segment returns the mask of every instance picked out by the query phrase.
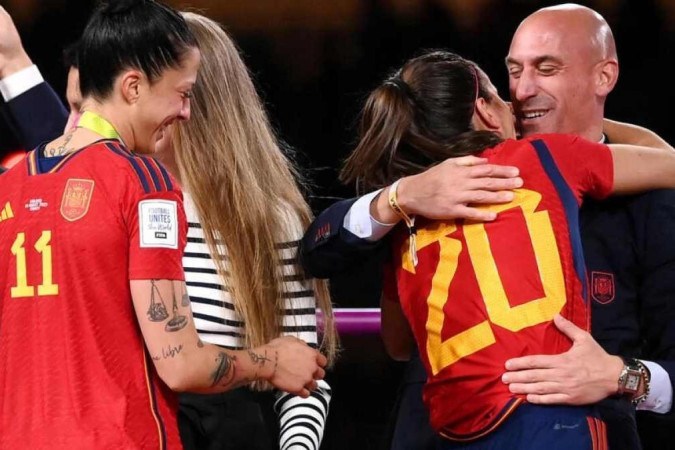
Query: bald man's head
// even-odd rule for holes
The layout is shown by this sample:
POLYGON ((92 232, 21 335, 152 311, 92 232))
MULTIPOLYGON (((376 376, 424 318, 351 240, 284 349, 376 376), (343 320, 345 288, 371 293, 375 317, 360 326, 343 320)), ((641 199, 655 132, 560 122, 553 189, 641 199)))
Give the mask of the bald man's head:
POLYGON ((512 100, 524 134, 559 132, 583 135, 589 139, 600 139, 605 98, 615 85, 618 74, 618 65, 614 40, 610 27, 601 15, 589 8, 574 4, 564 4, 538 10, 523 21, 515 32, 507 59, 512 100))
POLYGON ((589 47, 598 59, 617 58, 616 46, 612 31, 605 19, 597 12, 585 6, 570 3, 543 8, 530 15, 521 23, 521 27, 529 22, 544 21, 544 23, 554 24, 562 28, 571 34, 568 41, 577 45, 589 47))

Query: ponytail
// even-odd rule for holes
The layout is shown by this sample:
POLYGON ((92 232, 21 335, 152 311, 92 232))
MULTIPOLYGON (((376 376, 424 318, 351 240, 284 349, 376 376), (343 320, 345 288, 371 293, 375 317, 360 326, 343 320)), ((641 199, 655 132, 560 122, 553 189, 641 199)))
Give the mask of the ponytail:
POLYGON ((367 191, 387 186, 399 178, 420 173, 432 166, 449 158, 477 154, 500 143, 503 139, 495 132, 473 129, 472 122, 477 97, 490 99, 491 95, 483 85, 475 64, 452 53, 443 51, 433 51, 408 61, 403 68, 372 92, 366 102, 360 118, 359 143, 347 160, 340 176, 342 183, 356 183, 358 191, 367 191))
POLYGON ((379 188, 388 185, 391 178, 391 163, 395 158, 398 148, 406 136, 413 121, 413 106, 407 85, 398 76, 394 76, 382 84, 371 93, 367 100, 360 117, 359 134, 359 144, 346 161, 340 175, 340 180, 344 183, 356 183, 367 189, 379 188))

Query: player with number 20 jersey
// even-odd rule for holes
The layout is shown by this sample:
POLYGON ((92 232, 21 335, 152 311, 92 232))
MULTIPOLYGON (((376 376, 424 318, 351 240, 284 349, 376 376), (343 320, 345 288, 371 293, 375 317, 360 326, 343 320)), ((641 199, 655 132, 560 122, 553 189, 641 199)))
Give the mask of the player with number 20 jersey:
POLYGON ((589 329, 589 306, 586 302, 586 279, 579 233, 578 212, 583 194, 602 199, 610 193, 613 182, 612 157, 608 147, 568 135, 543 135, 519 141, 508 140, 481 154, 492 163, 519 166, 524 183, 511 203, 484 207, 499 213, 496 221, 488 223, 418 220, 416 241, 418 264, 413 266, 407 232, 399 232, 394 241, 392 270, 387 284, 389 297, 397 297, 410 324, 429 376, 423 393, 434 429, 451 440, 466 441, 476 439, 496 429, 523 400, 523 396, 512 394, 501 380, 506 359, 531 354, 556 354, 569 350, 571 343, 553 324, 552 318, 559 313, 583 329, 589 329))

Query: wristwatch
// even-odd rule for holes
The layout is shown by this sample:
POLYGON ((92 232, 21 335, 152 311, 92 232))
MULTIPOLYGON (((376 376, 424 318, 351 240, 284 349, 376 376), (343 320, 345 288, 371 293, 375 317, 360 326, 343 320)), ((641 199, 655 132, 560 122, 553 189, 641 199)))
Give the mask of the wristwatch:
POLYGON ((635 406, 646 399, 649 393, 651 376, 649 370, 640 360, 633 358, 623 358, 624 364, 618 380, 618 395, 622 395, 628 397, 635 406), (636 396, 641 386, 645 386, 642 395, 636 396))

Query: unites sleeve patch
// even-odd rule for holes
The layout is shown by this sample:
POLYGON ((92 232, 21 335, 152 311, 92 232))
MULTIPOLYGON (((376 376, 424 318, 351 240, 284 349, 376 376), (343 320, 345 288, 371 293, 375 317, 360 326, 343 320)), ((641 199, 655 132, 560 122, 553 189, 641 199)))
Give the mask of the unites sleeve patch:
POLYGON ((138 203, 138 209, 139 230, 140 234, 139 244, 141 248, 165 248, 178 249, 178 223, 177 204, 175 201, 154 199, 151 200, 143 200, 138 203))

